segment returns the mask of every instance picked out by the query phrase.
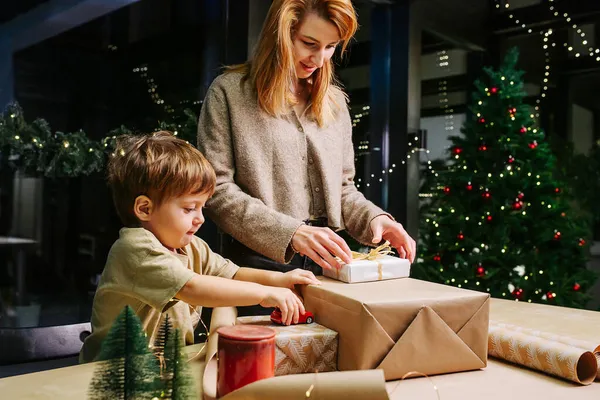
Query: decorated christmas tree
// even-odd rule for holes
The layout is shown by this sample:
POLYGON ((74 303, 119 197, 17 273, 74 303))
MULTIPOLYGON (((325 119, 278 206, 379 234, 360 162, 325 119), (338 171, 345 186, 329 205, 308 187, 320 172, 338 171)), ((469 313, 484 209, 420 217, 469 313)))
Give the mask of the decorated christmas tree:
POLYGON ((149 349, 146 335, 136 314, 130 307, 126 306, 116 319, 108 334, 103 342, 98 360, 103 362, 98 365, 89 387, 89 398, 93 400, 108 399, 154 399, 160 392, 160 374, 158 362, 149 349))
POLYGON ((586 267, 590 229, 589 223, 579 216, 565 180, 556 166, 556 159, 543 133, 537 126, 529 106, 524 103, 523 72, 516 69, 518 51, 513 49, 507 55, 499 70, 485 69, 485 76, 477 82, 469 114, 462 130, 462 135, 453 137, 447 167, 431 176, 425 189, 434 195, 421 209, 421 226, 418 261, 411 271, 415 277, 465 288, 488 292, 494 297, 583 308, 588 298, 586 292, 597 278, 586 267))
POLYGON ((190 374, 186 356, 182 351, 182 342, 183 340, 180 329, 174 329, 168 336, 164 352, 165 367, 163 371, 164 390, 165 398, 176 400, 182 400, 195 399, 197 395, 193 379, 190 374))

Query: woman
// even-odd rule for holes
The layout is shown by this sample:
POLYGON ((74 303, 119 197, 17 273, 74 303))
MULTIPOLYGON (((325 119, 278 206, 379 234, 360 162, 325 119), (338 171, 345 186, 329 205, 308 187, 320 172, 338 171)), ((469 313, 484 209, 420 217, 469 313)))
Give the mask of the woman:
POLYGON ((245 64, 233 67, 215 80, 209 89, 200 115, 198 142, 199 148, 214 166, 217 176, 217 188, 205 211, 230 238, 224 243, 223 254, 240 265, 284 271, 299 267, 319 273, 321 268, 340 268, 335 256, 346 262, 351 262, 351 252, 347 244, 335 231, 345 229, 360 242, 372 245, 387 239, 398 250, 399 256, 414 261, 416 243, 391 216, 369 201, 357 189, 353 181, 355 172, 350 115, 347 106, 347 98, 335 81, 331 59, 337 47, 343 52, 357 29, 356 15, 350 0, 274 0, 269 11, 253 57, 245 64))

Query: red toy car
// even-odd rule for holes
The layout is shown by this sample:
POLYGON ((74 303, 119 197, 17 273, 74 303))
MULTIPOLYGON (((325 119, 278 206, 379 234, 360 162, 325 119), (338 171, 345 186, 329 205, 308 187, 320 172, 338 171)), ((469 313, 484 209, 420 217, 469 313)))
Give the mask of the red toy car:
MULTIPOLYGON (((311 324, 314 320, 314 316, 311 312, 307 311, 303 314, 300 314, 298 324, 302 323, 311 324)), ((282 316, 281 312, 277 307, 272 313, 270 317, 271 321, 276 324, 283 325, 282 320, 282 316)), ((294 324, 293 320, 291 324, 294 324)))

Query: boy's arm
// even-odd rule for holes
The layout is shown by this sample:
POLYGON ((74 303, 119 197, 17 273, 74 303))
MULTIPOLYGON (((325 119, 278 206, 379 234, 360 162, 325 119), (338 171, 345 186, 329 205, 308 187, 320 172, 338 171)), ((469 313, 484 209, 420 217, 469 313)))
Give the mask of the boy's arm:
POLYGON ((263 285, 280 287, 293 288, 295 284, 320 284, 312 272, 305 270, 297 269, 286 273, 264 270, 253 268, 240 267, 234 264, 229 260, 212 251, 208 245, 201 239, 195 236, 194 243, 201 255, 199 259, 203 264, 196 269, 203 271, 202 276, 216 276, 224 278, 230 278, 237 281, 252 282, 263 285))
POLYGON ((234 280, 258 283, 264 285, 281 287, 292 288, 297 284, 320 284, 312 272, 306 270, 298 269, 293 270, 286 273, 251 268, 241 267, 234 277, 234 280))
POLYGON ((270 271, 252 268, 241 267, 233 278, 238 281, 252 282, 268 286, 277 286, 281 287, 281 283, 284 275, 282 272, 270 271))
POLYGON ((266 286, 251 282, 246 282, 213 276, 195 274, 177 293, 176 298, 189 304, 211 307, 246 306, 259 304, 264 307, 278 307, 282 312, 282 320, 289 324, 292 320, 297 323, 299 318, 299 314, 305 312, 302 302, 292 291, 286 288, 266 286))

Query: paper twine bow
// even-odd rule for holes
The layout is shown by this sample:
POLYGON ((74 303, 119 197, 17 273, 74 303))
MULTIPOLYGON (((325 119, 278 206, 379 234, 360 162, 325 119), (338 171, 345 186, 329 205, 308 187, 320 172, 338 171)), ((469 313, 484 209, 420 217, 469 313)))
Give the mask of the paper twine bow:
POLYGON ((388 240, 383 243, 383 244, 377 247, 370 250, 369 253, 363 253, 352 251, 352 260, 366 260, 373 261, 382 256, 392 254, 393 252, 392 248, 388 240))

